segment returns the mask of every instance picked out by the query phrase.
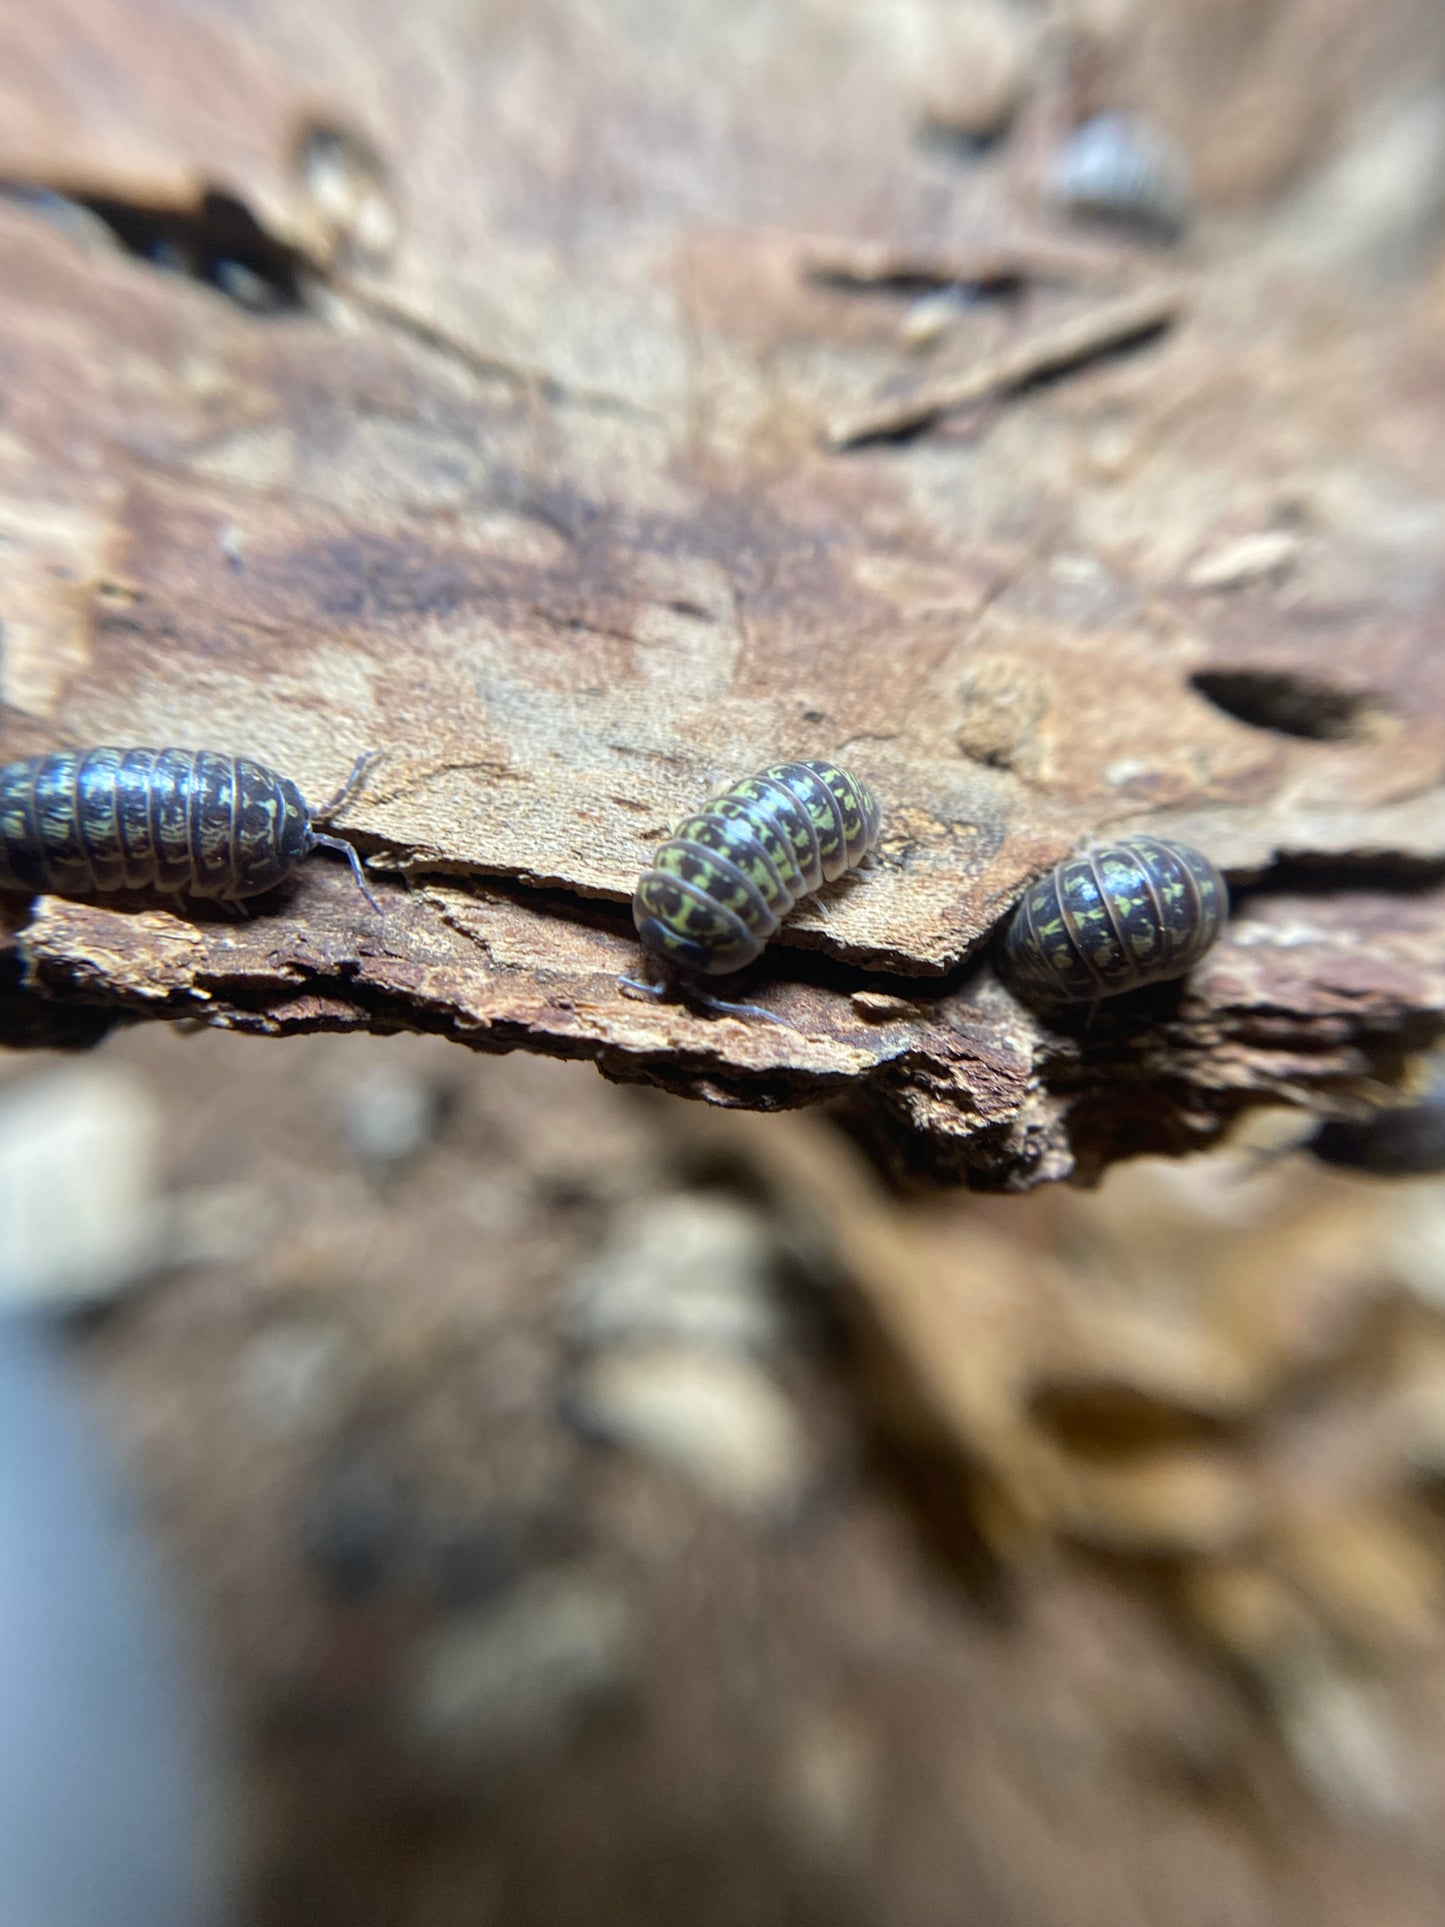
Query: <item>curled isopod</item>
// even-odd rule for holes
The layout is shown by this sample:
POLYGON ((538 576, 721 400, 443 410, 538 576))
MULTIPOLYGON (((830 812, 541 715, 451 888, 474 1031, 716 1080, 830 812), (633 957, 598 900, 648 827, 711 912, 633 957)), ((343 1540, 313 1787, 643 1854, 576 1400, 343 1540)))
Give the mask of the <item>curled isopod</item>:
POLYGON ((882 818, 871 787, 829 761, 779 763, 734 784, 681 825, 661 847, 639 881, 633 900, 634 921, 644 949, 662 968, 668 981, 652 985, 624 979, 628 987, 659 997, 675 981, 709 1007, 770 1017, 755 1006, 727 1004, 698 990, 696 978, 731 974, 755 960, 795 902, 862 863, 877 842, 882 818))
POLYGON ((1027 1000, 1045 1005, 1095 1000, 1184 975, 1202 958, 1220 934, 1229 907, 1226 882, 1208 858, 1187 845, 1149 835, 1131 835, 1097 845, 1068 859, 1028 888, 1008 923, 1003 936, 1003 966, 1010 980, 1027 1000))
POLYGON ((320 846, 344 853, 363 896, 380 913, 352 844, 320 830, 355 792, 375 757, 360 756, 342 787, 324 806, 312 809, 292 780, 251 759, 202 750, 101 747, 31 756, 0 766, 0 888, 74 896, 125 890, 148 891, 233 902, 269 891, 287 879, 310 853, 320 846))

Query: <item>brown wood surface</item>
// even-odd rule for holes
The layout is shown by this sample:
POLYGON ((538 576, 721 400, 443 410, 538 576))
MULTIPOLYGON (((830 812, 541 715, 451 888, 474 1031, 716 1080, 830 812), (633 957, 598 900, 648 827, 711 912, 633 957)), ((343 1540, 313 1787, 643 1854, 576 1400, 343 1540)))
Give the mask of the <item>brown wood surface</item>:
MULTIPOLYGON (((0 178, 156 213, 230 194, 299 266, 300 307, 259 313, 14 193, 0 201, 0 595, 7 754, 55 742, 179 742, 255 753, 324 797, 363 748, 385 753, 341 824, 375 865, 385 918, 372 915, 337 862, 316 857, 288 895, 239 925, 145 905, 10 902, 6 1035, 56 1037, 67 1005, 278 1032, 351 1026, 439 1031, 479 1047, 594 1057, 607 1073, 763 1109, 840 1096, 897 1160, 927 1175, 1011 1186, 1092 1169, 1131 1148, 1200 1145, 1242 1104, 1322 1101, 1393 1071, 1445 1011, 1445 343, 1437 251, 1395 278, 1304 265, 1263 219, 1209 225, 1167 269, 1174 320, 1148 339, 1019 381, 1021 342, 1089 339, 1091 311, 1142 298, 1162 266, 1049 230, 1027 188, 1028 126, 1003 156, 971 162, 917 135, 931 10, 849 4, 380 4, 2 3, 0 178), (627 905, 636 873, 671 821, 726 781, 772 759, 828 754, 874 781, 886 809, 882 852, 867 871, 793 917, 745 988, 794 1031, 627 1000, 615 980, 638 964, 627 905), (986 943, 1026 880, 1093 833, 1128 826, 1194 838, 1242 888, 1227 938, 1191 982, 1048 1025, 993 978, 986 943), (1021 264, 922 364, 899 341, 906 296, 816 270, 848 249, 1021 264), (972 396, 989 361, 1010 372, 991 401, 903 438, 840 452, 827 430, 931 385, 972 396)), ((1327 83, 1303 61, 1293 116, 1308 123, 1327 83)), ((1195 155, 1206 188, 1222 169, 1218 145, 1195 155)), ((1187 42, 1206 8, 1173 7, 1187 42)))

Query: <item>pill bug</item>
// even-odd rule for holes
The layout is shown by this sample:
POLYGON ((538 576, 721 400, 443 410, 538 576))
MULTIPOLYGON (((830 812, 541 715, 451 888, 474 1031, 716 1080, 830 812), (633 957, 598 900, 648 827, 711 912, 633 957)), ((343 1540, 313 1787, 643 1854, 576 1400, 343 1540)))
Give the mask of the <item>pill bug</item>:
POLYGON ((1110 224, 1163 244, 1179 241, 1190 217, 1190 189, 1186 164, 1177 149, 1158 131, 1128 115, 1100 114, 1076 127, 1058 149, 1048 176, 1047 193, 1053 203, 1074 218, 1110 224))
POLYGON ((728 1004, 699 990, 697 977, 729 975, 754 961, 797 900, 861 864, 878 840, 881 819, 877 800, 868 785, 827 760, 779 763, 737 782, 677 827, 641 876, 633 900, 634 923, 645 952, 663 969, 664 981, 655 985, 622 978, 624 986, 657 997, 674 984, 711 1009, 773 1017, 755 1006, 728 1004))
POLYGON ((125 890, 152 891, 234 903, 270 890, 285 880, 312 851, 321 846, 344 853, 363 896, 380 913, 380 906, 364 879, 357 852, 347 841, 320 831, 358 788, 375 757, 362 755, 335 796, 312 810, 293 781, 255 760, 204 750, 100 747, 31 756, 0 766, 0 887, 69 896, 125 890))
POLYGON ((1148 835, 1133 835, 1096 845, 1068 859, 1028 888, 1005 929, 1002 958, 1009 978, 1027 999, 1044 1004, 1090 1001, 1185 975, 1218 938, 1228 909, 1227 887, 1216 868, 1204 855, 1186 845, 1148 835))
POLYGON ((1364 1118, 1324 1120, 1301 1147, 1327 1165, 1379 1177, 1435 1176, 1445 1171, 1445 1053, 1438 1053, 1426 1062, 1423 1086, 1411 1101, 1382 1107, 1364 1118))

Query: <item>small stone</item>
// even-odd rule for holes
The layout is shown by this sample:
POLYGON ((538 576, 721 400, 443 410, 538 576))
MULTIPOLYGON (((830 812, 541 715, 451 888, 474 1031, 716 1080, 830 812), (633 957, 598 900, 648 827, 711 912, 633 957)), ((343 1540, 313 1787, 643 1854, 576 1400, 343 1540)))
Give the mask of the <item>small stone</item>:
POLYGON ((343 268, 376 268, 386 260, 396 246, 399 230, 397 211, 388 186, 388 172, 377 149, 355 130, 327 125, 314 125, 305 130, 297 155, 297 170, 315 219, 324 234, 323 250, 343 268))
POLYGON ((1035 40, 1021 14, 999 0, 973 0, 966 8, 938 11, 925 48, 927 71, 923 100, 924 120, 934 129, 966 143, 982 145, 998 140, 1007 130, 1021 104, 1035 40))
POLYGON ((923 295, 909 306, 899 322, 899 337, 905 347, 914 352, 924 352, 932 348, 955 327, 960 317, 970 304, 967 296, 960 288, 948 287, 923 295))
POLYGON ((118 253, 123 250, 117 235, 107 222, 83 203, 51 189, 23 183, 10 183, 0 186, 0 200, 22 208, 45 222, 77 245, 93 253, 118 253))
POLYGON ((1361 1682, 1341 1672, 1322 1640, 1318 1622, 1292 1587, 1263 1567, 1209 1561, 1197 1563, 1183 1578, 1183 1598, 1201 1630, 1248 1670, 1268 1695, 1288 1747, 1301 1774, 1330 1805, 1356 1819, 1397 1820, 1408 1805, 1396 1739, 1379 1702, 1361 1682))
POLYGON ((1243 536, 1207 554, 1191 568, 1185 579, 1187 588, 1202 593, 1221 592, 1287 573, 1298 558, 1301 545, 1299 537, 1284 530, 1266 530, 1243 536))
POLYGON ((404 1069, 372 1064, 349 1085, 344 1100, 344 1127, 350 1147, 361 1162, 377 1170, 396 1169, 415 1159, 433 1140, 442 1116, 442 1097, 433 1081, 404 1069))
POLYGON ((163 1254, 164 1219, 159 1192, 159 1112, 143 1083, 120 1068, 89 1065, 57 1071, 10 1087, 0 1095, 0 1302, 12 1307, 58 1310, 104 1302, 147 1274, 163 1254))
POLYGON ((867 1727, 860 1719, 836 1711, 816 1713, 802 1720, 791 1735, 783 1758, 778 1791, 800 1843, 824 1866, 866 1850, 874 1826, 880 1788, 878 1764, 867 1727))
POLYGON ((1272 1682, 1281 1729, 1300 1772, 1325 1802, 1348 1818, 1378 1823, 1398 1822, 1411 1810, 1398 1743, 1380 1698, 1363 1683, 1347 1678, 1322 1661, 1296 1667, 1272 1682))
POLYGON ((285 1436, 319 1428, 334 1416, 353 1378, 346 1336, 336 1327, 322 1322, 297 1320, 272 1327, 253 1339, 239 1362, 238 1390, 241 1400, 258 1426, 270 1435, 285 1436))
POLYGON ((1124 757, 1112 761, 1104 767, 1104 780, 1113 788, 1128 788, 1137 784, 1147 784, 1157 776, 1157 766, 1153 762, 1135 757, 1124 757))
POLYGON ((1395 1186, 1392 1196, 1392 1209, 1380 1228, 1385 1259, 1399 1281, 1423 1303, 1437 1311, 1445 1310, 1445 1186, 1437 1181, 1425 1180, 1395 1186))
POLYGON ((223 257, 212 265, 211 276, 218 291, 238 305, 256 314, 274 314, 288 305, 286 298, 265 276, 240 261, 223 257))
POLYGON ((246 540, 244 532, 236 522, 228 520, 221 525, 217 535, 218 547, 230 567, 238 571, 244 567, 246 540))
POLYGON ((258 1255, 277 1230, 277 1214, 263 1189, 248 1183, 198 1186, 174 1195, 167 1208, 164 1247, 165 1262, 173 1268, 241 1263, 258 1255))
POLYGON ((691 1192, 649 1201, 622 1214, 611 1237, 574 1278, 562 1315, 568 1335, 589 1346, 616 1345, 670 1338, 725 1350, 771 1352, 785 1335, 788 1313, 773 1285, 774 1249, 771 1236, 758 1214, 739 1199, 691 1192))
POLYGON ((651 1351, 619 1354, 599 1359, 580 1376, 567 1403, 568 1415, 586 1435, 639 1453, 681 1473, 708 1496, 743 1515, 782 1520, 797 1514, 812 1482, 814 1454, 792 1405, 769 1377, 749 1361, 700 1351, 660 1348, 651 1351))
POLYGON ((621 1698, 631 1684, 635 1663, 635 1636, 630 1604, 616 1584, 583 1569, 535 1576, 493 1609, 445 1625, 418 1647, 399 1709, 403 1733, 429 1768, 451 1778, 509 1771, 566 1748, 593 1709, 621 1698))
POLYGON ((868 1020, 881 1022, 908 1015, 917 1007, 907 999, 890 993, 866 989, 852 992, 849 1000, 851 1006, 856 1013, 868 1020))

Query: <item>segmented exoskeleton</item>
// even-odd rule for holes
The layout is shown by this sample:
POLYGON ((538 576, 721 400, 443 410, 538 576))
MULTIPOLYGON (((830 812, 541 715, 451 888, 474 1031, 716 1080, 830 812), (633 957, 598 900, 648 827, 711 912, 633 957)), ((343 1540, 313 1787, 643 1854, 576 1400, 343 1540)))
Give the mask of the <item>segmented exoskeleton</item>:
POLYGON ((1178 242, 1189 223, 1191 195, 1187 170, 1181 154, 1158 129, 1127 115, 1110 113, 1096 116, 1075 128, 1058 149, 1046 180, 1048 198, 1075 217, 1108 223, 1163 244, 1178 242))
POLYGON ((233 902, 268 891, 284 881, 318 846, 344 853, 365 898, 380 914, 380 905, 366 883, 357 853, 347 841, 318 830, 351 797, 375 757, 361 756, 338 793, 318 810, 310 808, 294 781, 251 759, 202 750, 103 747, 31 756, 0 766, 0 887, 74 897, 129 889, 233 902))
POLYGON ((1227 886, 1215 866, 1196 849, 1162 838, 1135 834, 1098 845, 1066 860, 1027 889, 1003 934, 1003 962, 1009 978, 1023 995, 1040 1004, 1090 1001, 1181 976, 1195 965, 1219 936, 1228 910, 1227 886))
MULTIPOLYGON (((697 977, 731 974, 755 960, 797 900, 860 864, 877 842, 881 822, 878 802, 868 785, 829 761, 779 763, 736 783, 676 828, 641 876, 633 900, 634 921, 643 947, 687 993, 712 1008, 772 1017, 755 1006, 727 1004, 698 990, 697 977)), ((630 987, 660 997, 669 987, 621 980, 630 987)))

